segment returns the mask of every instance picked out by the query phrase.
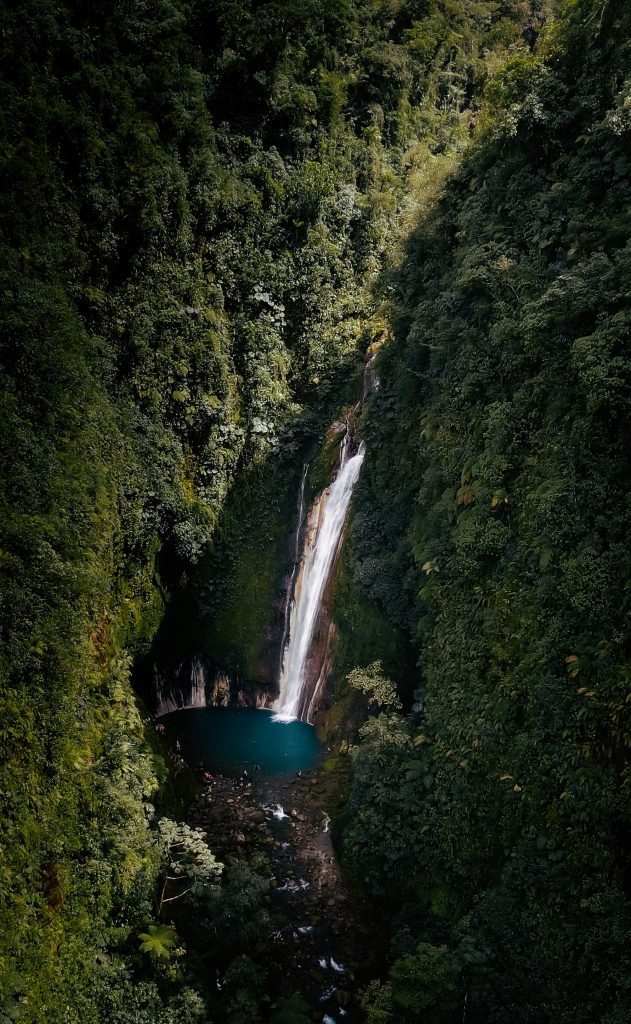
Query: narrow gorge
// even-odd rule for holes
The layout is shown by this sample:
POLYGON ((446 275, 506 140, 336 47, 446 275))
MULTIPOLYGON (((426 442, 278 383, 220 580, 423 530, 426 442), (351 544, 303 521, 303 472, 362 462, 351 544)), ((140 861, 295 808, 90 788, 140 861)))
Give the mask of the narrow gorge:
POLYGON ((630 738, 631 478, 631 5, 617 0, 106 0, 0 1, 0 1024, 627 1024, 631 1016, 630 738))
MULTIPOLYGON (((378 346, 373 346, 362 371, 361 398, 327 429, 322 448, 312 456, 315 465, 324 458, 330 479, 306 507, 306 489, 312 490, 309 460, 305 461, 299 480, 296 521, 289 525, 286 538, 281 540, 281 550, 292 550, 289 572, 276 571, 277 578, 271 605, 277 609, 280 625, 276 630, 277 655, 267 659, 278 666, 276 675, 268 680, 244 679, 230 670, 229 664, 221 664, 221 654, 216 655, 217 661, 199 652, 192 653, 174 666, 169 679, 167 670, 153 663, 148 700, 155 708, 155 718, 183 709, 232 706, 268 708, 274 711, 276 720, 290 722, 297 719, 312 724, 319 709, 325 708, 327 686, 333 674, 332 652, 335 630, 330 608, 334 577, 343 542, 353 494, 365 455, 365 444, 357 434, 366 400, 380 385, 375 370, 378 346)), ((269 620, 274 616, 270 606, 266 613, 269 620)))
POLYGON ((292 560, 290 572, 281 581, 282 624, 275 697, 263 685, 249 708, 241 690, 218 668, 210 679, 200 655, 190 657, 190 686, 180 666, 175 684, 156 677, 155 729, 171 752, 174 771, 196 775, 203 790, 186 812, 191 827, 202 830, 214 853, 227 863, 264 855, 270 866, 271 905, 276 923, 269 935, 274 966, 268 992, 280 1000, 299 990, 302 1000, 327 1022, 360 1020, 357 1010, 358 987, 370 979, 365 966, 374 960, 377 939, 356 891, 345 880, 331 839, 329 807, 332 779, 326 780, 318 767, 326 750, 316 739, 312 722, 330 706, 335 628, 331 613, 331 596, 354 492, 366 451, 357 433, 365 400, 378 385, 374 353, 367 358, 360 400, 326 431, 326 447, 338 453, 330 462, 331 480, 307 507, 305 497, 311 462, 305 462, 299 481, 296 522, 289 525, 292 560))

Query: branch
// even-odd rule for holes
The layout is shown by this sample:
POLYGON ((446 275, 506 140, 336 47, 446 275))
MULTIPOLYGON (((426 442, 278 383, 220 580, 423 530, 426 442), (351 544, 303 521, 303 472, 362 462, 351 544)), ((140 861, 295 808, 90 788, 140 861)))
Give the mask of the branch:
POLYGON ((191 891, 193 887, 192 886, 185 890, 181 893, 169 898, 163 899, 162 903, 172 901, 182 897, 184 895, 191 891))

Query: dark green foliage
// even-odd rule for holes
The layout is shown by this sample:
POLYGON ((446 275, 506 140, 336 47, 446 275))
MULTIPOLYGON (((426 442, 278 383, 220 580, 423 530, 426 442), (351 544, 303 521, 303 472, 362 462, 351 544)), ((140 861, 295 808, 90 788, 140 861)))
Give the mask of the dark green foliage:
POLYGON ((109 927, 141 931, 151 913, 157 868, 143 807, 163 770, 145 740, 129 688, 127 655, 144 651, 159 622, 166 591, 210 543, 238 466, 264 463, 306 396, 317 405, 354 353, 366 260, 373 260, 371 195, 381 187, 380 143, 359 177, 353 166, 365 147, 343 110, 320 121, 319 106, 331 107, 330 88, 319 99, 305 83, 335 62, 335 44, 346 38, 348 11, 320 4, 295 15, 287 4, 217 6, 179 3, 89 5, 28 0, 2 9, 1 287, 5 314, 2 338, 2 679, 3 919, 1 985, 19 1000, 23 1019, 97 1020, 94 944, 113 945, 109 927), (240 83, 256 83, 257 103, 244 91, 253 120, 247 130, 230 92, 235 69, 240 83), (308 51, 298 39, 307 24, 317 45, 308 51))
MULTIPOLYGON (((155 921, 159 864, 148 801, 164 781, 164 768, 135 705, 128 679, 132 659, 147 652, 169 595, 217 541, 225 502, 236 480, 250 479, 318 433, 328 404, 354 370, 370 299, 368 291, 404 193, 398 168, 407 145, 458 108, 453 96, 443 109, 412 107, 441 66, 479 60, 482 44, 473 45, 478 15, 457 16, 461 42, 420 62, 409 35, 430 9, 449 21, 446 4, 337 3, 235 2, 82 3, 23 0, 0 10, 0 227, 2 479, 1 685, 2 835, 0 978, 8 1015, 31 1021, 197 1020, 204 1012, 188 955, 169 957, 163 973, 143 980, 136 937, 155 921)), ((252 1009, 234 1005, 235 1020, 252 1009)))
POLYGON ((630 385, 628 356, 630 263, 628 209, 631 192, 629 89, 631 23, 626 5, 585 2, 569 5, 540 50, 515 56, 490 83, 483 132, 411 238, 396 281, 393 339, 380 361, 381 389, 373 400, 366 433, 368 450, 355 531, 360 576, 394 616, 415 630, 421 676, 414 715, 403 723, 386 714, 369 722, 357 755, 346 852, 374 892, 395 906, 391 968, 378 1019, 415 1020, 430 976, 427 964, 414 967, 420 943, 444 950, 459 979, 423 1019, 512 1024, 622 1022, 629 1015, 628 800, 629 567, 630 385))
POLYGON ((347 690, 343 681, 349 672, 358 666, 366 666, 377 659, 383 662, 386 672, 402 684, 411 659, 408 655, 408 644, 403 630, 395 628, 390 617, 386 615, 378 602, 368 596, 367 589, 353 571, 357 563, 351 522, 336 573, 332 605, 332 615, 339 633, 335 647, 335 675, 339 681, 335 693, 336 700, 347 690))
MULTIPOLYGON (((0 736, 2 810, 0 1019, 51 1024, 193 1024, 306 1018, 299 997, 268 1006, 263 961, 269 926, 264 868, 232 866, 221 880, 163 903, 166 856, 150 802, 165 801, 165 767, 129 686, 130 666, 156 635, 167 599, 204 567, 221 573, 234 558, 236 587, 258 576, 242 619, 231 607, 215 624, 230 655, 240 645, 249 663, 274 578, 287 487, 357 370, 359 353, 387 311, 376 318, 371 283, 393 298, 391 341, 381 361, 382 388, 368 403, 366 476, 358 489, 360 507, 337 582, 338 666, 362 691, 390 693, 385 676, 396 671, 399 630, 409 632, 420 653, 421 683, 410 717, 385 710, 364 725, 347 816, 346 855, 393 918, 389 973, 365 998, 369 1020, 587 1024, 626 1022, 623 787, 628 679, 629 279, 629 15, 612 0, 577 0, 549 30, 543 50, 531 49, 546 13, 538 2, 203 0, 96 4, 24 0, 0 10, 1 447, 0 736), (424 210, 396 273, 382 273, 384 251, 424 210), (241 511, 256 488, 268 507, 244 541, 241 511), (488 101, 479 137, 458 168, 486 82, 488 101)), ((202 601, 212 616, 221 597, 211 577, 202 601)))
POLYGON ((278 1001, 278 1007, 273 1011, 270 1019, 272 1024, 310 1024, 311 1018, 310 1008, 300 996, 294 996, 282 998, 278 1001))

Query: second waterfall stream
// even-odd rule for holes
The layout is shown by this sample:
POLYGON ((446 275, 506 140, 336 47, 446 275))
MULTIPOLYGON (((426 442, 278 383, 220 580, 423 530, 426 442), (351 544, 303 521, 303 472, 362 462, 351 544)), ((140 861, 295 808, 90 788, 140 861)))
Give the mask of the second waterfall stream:
POLYGON ((315 698, 320 687, 320 677, 325 670, 324 663, 318 674, 314 673, 309 661, 318 624, 318 618, 341 545, 345 523, 354 487, 358 479, 365 452, 363 442, 352 454, 350 430, 348 429, 342 442, 337 474, 328 489, 316 500, 308 516, 301 561, 295 580, 295 586, 285 630, 288 640, 281 654, 279 696, 273 707, 278 719, 288 721, 298 718, 309 722, 315 698))

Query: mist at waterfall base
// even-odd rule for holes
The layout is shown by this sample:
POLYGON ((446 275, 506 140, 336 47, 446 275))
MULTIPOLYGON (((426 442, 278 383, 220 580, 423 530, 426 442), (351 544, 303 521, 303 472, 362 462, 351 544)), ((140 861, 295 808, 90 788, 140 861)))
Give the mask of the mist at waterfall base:
POLYGON ((286 723, 277 721, 271 711, 230 707, 226 708, 185 708, 162 717, 168 739, 174 747, 179 740, 181 754, 189 765, 202 765, 208 772, 231 776, 241 775, 244 771, 270 776, 295 774, 316 766, 322 755, 322 748, 312 726, 297 720, 286 723))

